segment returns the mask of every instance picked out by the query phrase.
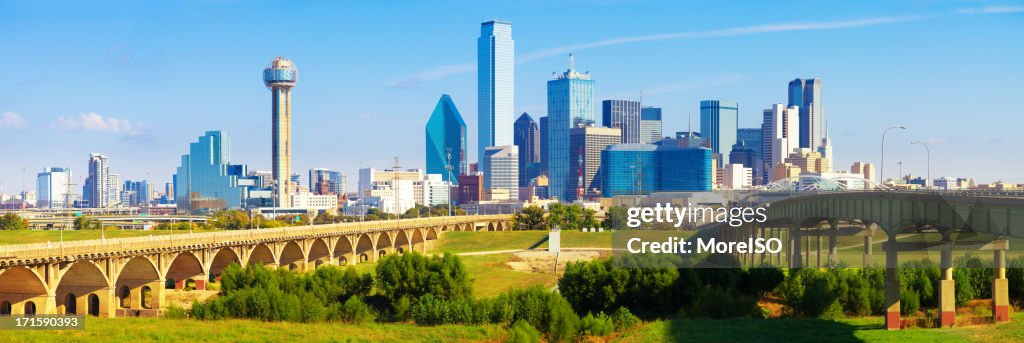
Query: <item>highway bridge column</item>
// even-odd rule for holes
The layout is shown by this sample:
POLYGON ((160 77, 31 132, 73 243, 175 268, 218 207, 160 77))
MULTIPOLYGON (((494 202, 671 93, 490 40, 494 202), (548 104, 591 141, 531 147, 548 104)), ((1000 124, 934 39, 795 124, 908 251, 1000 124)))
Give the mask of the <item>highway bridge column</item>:
POLYGON ((804 259, 803 266, 810 266, 810 259, 811 253, 810 255, 811 249, 810 242, 810 235, 805 235, 804 237, 804 241, 806 252, 804 255, 804 259))
POLYGON ((828 239, 829 249, 828 260, 830 265, 835 265, 838 263, 837 248, 837 236, 835 235, 836 231, 833 231, 833 235, 830 235, 828 239))
POLYGON ((955 283, 953 277, 952 252, 951 248, 945 248, 940 251, 941 256, 940 263, 939 298, 939 307, 940 311, 939 322, 939 327, 952 327, 955 323, 955 283))
POLYGON ((1006 278, 1005 257, 1005 250, 994 250, 994 276, 992 292, 993 298, 993 317, 995 322, 1006 322, 1010 321, 1009 312, 1008 285, 1008 279, 1006 278))
POLYGON ((822 242, 821 229, 818 229, 817 234, 817 250, 816 265, 818 269, 822 268, 822 242))
POLYGON ((898 263, 897 252, 894 238, 885 244, 886 259, 885 270, 885 308, 886 312, 885 325, 888 330, 898 330, 901 328, 900 305, 900 284, 898 270, 898 263))
POLYGON ((873 239, 869 231, 868 235, 864 237, 864 248, 863 263, 865 268, 870 266, 874 264, 873 255, 873 239))
POLYGON ((795 228, 791 228, 789 233, 790 235, 790 256, 789 256, 791 268, 800 268, 802 265, 802 255, 800 239, 798 232, 795 228))

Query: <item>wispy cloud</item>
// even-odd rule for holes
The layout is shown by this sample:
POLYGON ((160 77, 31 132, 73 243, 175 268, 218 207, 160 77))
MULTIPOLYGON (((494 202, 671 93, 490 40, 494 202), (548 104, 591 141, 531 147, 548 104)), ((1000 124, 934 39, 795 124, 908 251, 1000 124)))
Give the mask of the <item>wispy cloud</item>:
POLYGON ((92 112, 82 113, 77 117, 68 117, 60 116, 54 124, 55 128, 71 131, 86 131, 97 132, 118 133, 123 134, 125 139, 146 139, 148 136, 139 124, 134 124, 128 120, 114 117, 105 117, 99 114, 92 112))
POLYGON ((5 127, 20 128, 25 126, 26 122, 18 113, 12 112, 5 112, 0 115, 0 126, 5 127))
POLYGON ((987 6, 975 8, 967 8, 959 9, 954 12, 964 14, 996 14, 1017 13, 1024 12, 1024 6, 1018 5, 999 5, 997 6, 987 6))
POLYGON ((728 85, 737 83, 747 79, 746 75, 735 73, 731 73, 705 80, 662 84, 655 85, 627 93, 619 93, 608 95, 612 98, 638 97, 641 93, 646 96, 651 96, 668 94, 692 90, 728 85))
MULTIPOLYGON (((926 18, 927 15, 879 17, 842 21, 799 23, 784 23, 737 27, 705 31, 693 31, 657 34, 611 38, 592 42, 575 44, 541 50, 516 56, 516 63, 520 64, 588 49, 633 43, 670 40, 681 40, 740 36, 795 31, 831 30, 865 27, 912 21, 926 18)), ((390 83, 393 87, 410 87, 424 81, 436 80, 449 76, 473 71, 476 67, 476 63, 468 63, 445 65, 409 75, 401 79, 390 83)))

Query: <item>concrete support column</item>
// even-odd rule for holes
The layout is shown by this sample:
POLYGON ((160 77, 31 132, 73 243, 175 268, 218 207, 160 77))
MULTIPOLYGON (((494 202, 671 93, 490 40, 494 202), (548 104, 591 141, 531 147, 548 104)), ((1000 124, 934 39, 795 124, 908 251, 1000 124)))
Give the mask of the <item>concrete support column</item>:
POLYGON ((804 238, 804 247, 805 251, 804 256, 804 260, 802 265, 806 267, 811 265, 810 263, 811 253, 810 255, 811 249, 810 242, 810 235, 805 235, 804 238))
POLYGON ((873 237, 869 235, 864 237, 864 248, 863 263, 865 268, 874 265, 873 252, 873 237))
POLYGON ((898 271, 898 259, 895 244, 891 245, 887 243, 886 251, 885 280, 885 327, 889 330, 899 330, 901 327, 900 306, 900 283, 898 271))
POLYGON ((1006 274, 1005 250, 994 250, 994 276, 992 292, 993 298, 993 318, 995 322, 1010 322, 1009 310, 1010 312, 1008 293, 1008 281, 1006 274))
POLYGON ((796 230, 791 230, 790 235, 791 233, 791 244, 792 249, 790 265, 793 268, 799 268, 803 266, 802 260, 803 261, 800 237, 796 230))
POLYGON ((953 277, 952 252, 949 248, 941 250, 940 271, 940 278, 938 286, 940 315, 939 316, 939 327, 952 327, 955 323, 955 314, 956 310, 955 303, 955 283, 953 277))
POLYGON ((837 246, 837 238, 834 234, 828 237, 828 258, 829 264, 833 266, 838 263, 837 246))
POLYGON ((822 260, 822 238, 820 229, 819 229, 817 237, 817 244, 816 248, 817 252, 816 261, 816 266, 819 270, 823 267, 822 260))
MULTIPOLYGON (((782 265, 782 252, 774 254, 776 255, 776 265, 781 267, 782 265)), ((774 232, 773 237, 777 238, 781 238, 781 232, 782 231, 777 228, 771 228, 774 232)))

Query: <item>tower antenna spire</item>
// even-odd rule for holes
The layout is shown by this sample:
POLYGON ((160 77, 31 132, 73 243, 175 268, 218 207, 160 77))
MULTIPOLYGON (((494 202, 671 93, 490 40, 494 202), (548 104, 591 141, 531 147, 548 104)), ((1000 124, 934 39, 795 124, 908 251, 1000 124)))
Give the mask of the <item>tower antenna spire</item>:
POLYGON ((570 70, 574 70, 574 57, 572 53, 570 51, 569 56, 569 68, 570 70))

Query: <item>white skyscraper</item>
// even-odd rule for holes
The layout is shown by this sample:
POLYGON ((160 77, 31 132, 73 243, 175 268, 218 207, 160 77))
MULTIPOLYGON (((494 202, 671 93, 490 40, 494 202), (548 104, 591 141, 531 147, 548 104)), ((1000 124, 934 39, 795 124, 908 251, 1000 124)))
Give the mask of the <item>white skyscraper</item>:
POLYGON ((763 111, 762 136, 762 158, 765 166, 762 170, 764 180, 769 180, 775 166, 782 162, 794 149, 799 147, 799 108, 795 106, 786 107, 782 103, 778 103, 763 111))
POLYGON ((511 23, 502 21, 488 21, 481 24, 481 34, 478 40, 478 161, 483 161, 484 151, 487 147, 513 145, 514 101, 514 43, 511 32, 511 23))
POLYGON ((88 201, 89 207, 98 208, 108 207, 110 204, 111 194, 109 176, 110 172, 109 167, 109 162, 106 156, 98 153, 90 154, 88 176, 83 187, 83 196, 88 201))
POLYGON ((69 168, 49 167, 37 174, 37 207, 42 208, 67 208, 67 202, 70 198, 70 188, 72 177, 72 173, 69 168))
POLYGON ((518 199, 518 147, 514 145, 509 146, 491 147, 487 147, 481 163, 491 172, 484 175, 484 188, 492 191, 499 190, 507 191, 508 198, 513 200, 518 199))

